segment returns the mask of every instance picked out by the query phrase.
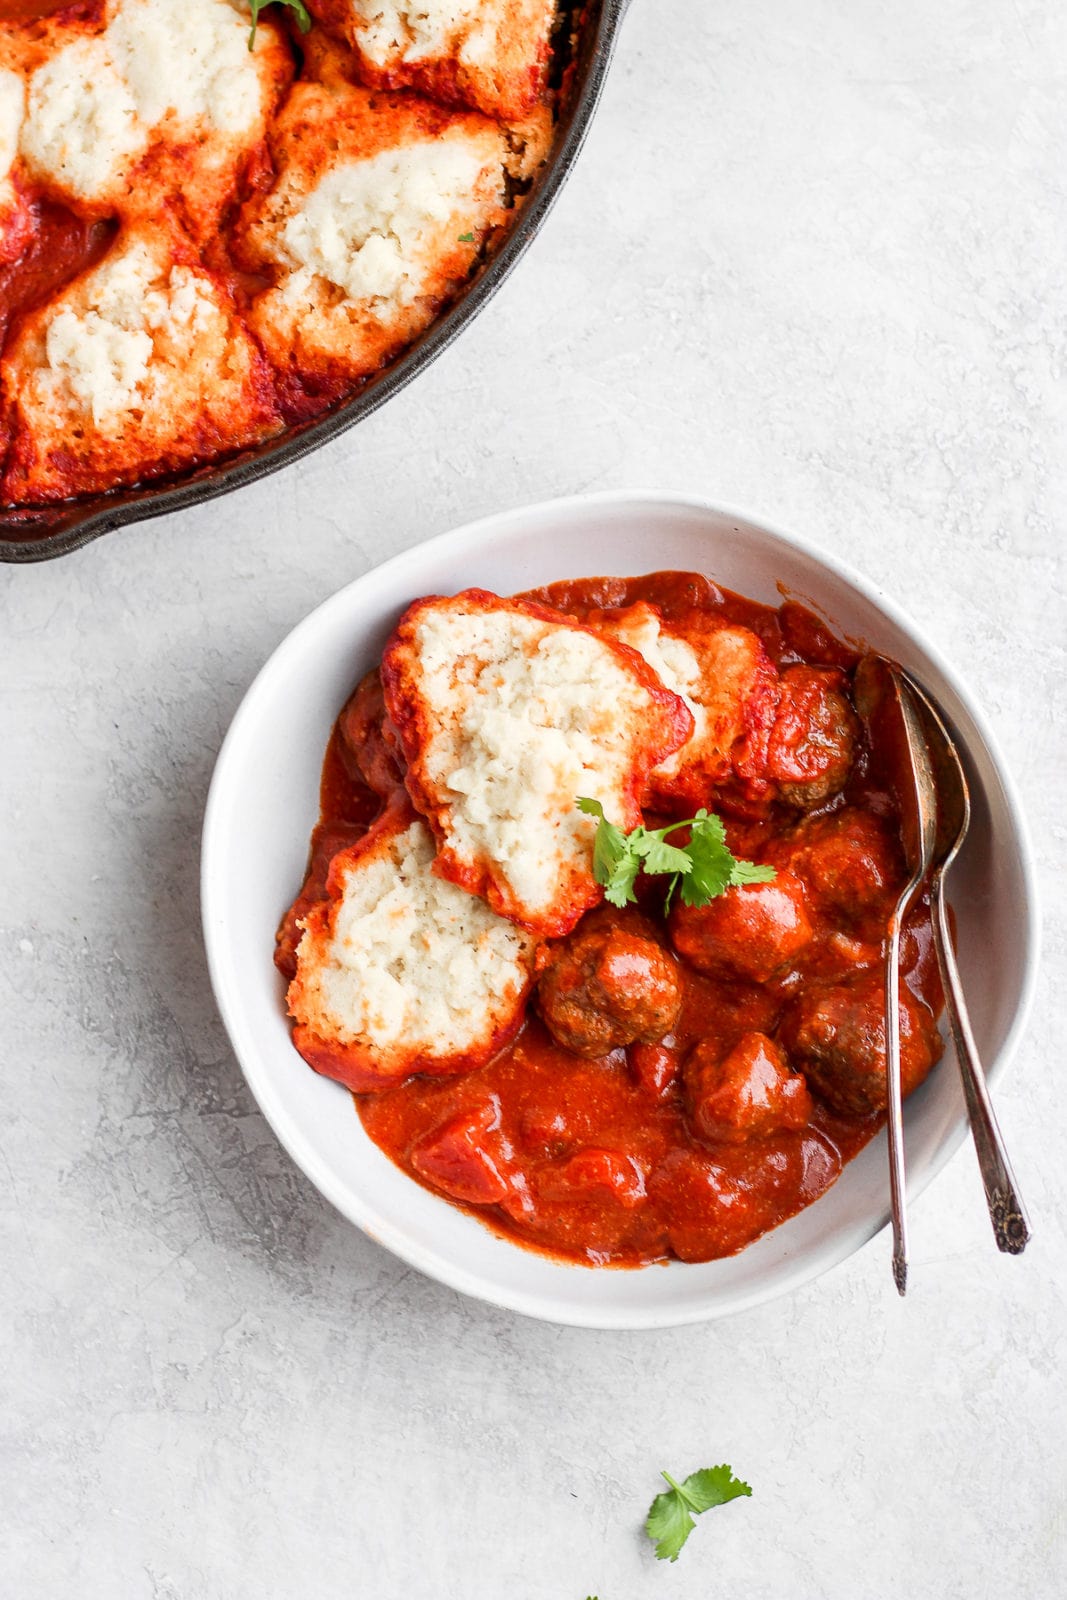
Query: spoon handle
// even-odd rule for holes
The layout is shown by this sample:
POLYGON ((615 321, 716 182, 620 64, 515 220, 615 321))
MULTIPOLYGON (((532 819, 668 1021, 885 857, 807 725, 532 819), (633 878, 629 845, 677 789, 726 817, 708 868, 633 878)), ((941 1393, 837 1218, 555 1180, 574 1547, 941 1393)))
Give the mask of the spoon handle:
POLYGON ((933 931, 946 1002, 975 1147, 996 1243, 1001 1252, 1020 1255, 1031 1237, 1029 1223, 1006 1152, 987 1089, 984 1073, 971 1028, 947 920, 942 874, 937 873, 933 887, 933 931))
POLYGON ((906 1293, 908 1254, 905 1162, 900 1051, 899 1008, 899 956, 900 918, 899 907, 891 928, 885 972, 886 1061, 887 1073, 887 1126, 893 1243, 892 1269, 895 1285, 901 1297, 906 1293))

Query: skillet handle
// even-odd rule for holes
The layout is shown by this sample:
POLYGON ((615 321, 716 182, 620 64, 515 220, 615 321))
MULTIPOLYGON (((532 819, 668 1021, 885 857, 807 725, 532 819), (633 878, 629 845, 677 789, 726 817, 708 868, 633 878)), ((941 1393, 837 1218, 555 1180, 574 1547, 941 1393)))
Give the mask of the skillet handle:
POLYGON ((938 872, 933 887, 933 932, 949 1019, 979 1166, 997 1246, 1003 1253, 1021 1254, 1030 1238, 1029 1223, 1006 1152, 987 1089, 985 1077, 970 1024, 948 925, 942 875, 938 872))

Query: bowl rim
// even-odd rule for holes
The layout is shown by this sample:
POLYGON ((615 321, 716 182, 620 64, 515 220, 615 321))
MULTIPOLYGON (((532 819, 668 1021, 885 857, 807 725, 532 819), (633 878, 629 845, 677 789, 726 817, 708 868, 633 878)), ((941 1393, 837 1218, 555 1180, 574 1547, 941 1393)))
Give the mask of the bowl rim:
MULTIPOLYGON (((1014 1058, 1032 1012, 1041 955, 1041 919, 1032 842, 1017 787, 984 710, 939 647, 890 595, 835 553, 753 511, 682 491, 611 489, 553 498, 486 515, 418 542, 373 567, 320 602, 277 643, 243 695, 218 752, 204 810, 200 880, 202 931, 213 994, 234 1054, 257 1105, 284 1149, 320 1192, 348 1221, 409 1265, 453 1289, 494 1306, 559 1325, 614 1330, 649 1330, 694 1324, 733 1315, 788 1294, 839 1265, 889 1226, 888 1192, 882 1214, 851 1230, 841 1230, 821 1251, 803 1255, 779 1271, 768 1286, 732 1291, 729 1304, 630 1308, 548 1305, 542 1292, 504 1289, 428 1250, 377 1217, 372 1225, 358 1202, 292 1122, 284 1104, 260 1068, 258 1053, 231 1001, 224 952, 215 943, 215 857, 217 824, 242 731, 284 667, 287 655, 333 611, 347 607, 355 590, 411 567, 414 575, 426 554, 509 534, 529 520, 610 507, 677 508, 753 526, 820 564, 882 612, 928 656, 971 717, 1002 787, 1017 852, 1025 906, 1024 959, 1018 1004, 1002 1046, 987 1070, 988 1081, 995 1086, 1014 1058)), ((962 1146, 969 1130, 965 1115, 920 1171, 908 1176, 908 1201, 917 1199, 962 1146)), ((669 1262, 665 1270, 684 1270, 686 1263, 669 1262)), ((565 1262, 577 1271, 603 1270, 565 1262)))

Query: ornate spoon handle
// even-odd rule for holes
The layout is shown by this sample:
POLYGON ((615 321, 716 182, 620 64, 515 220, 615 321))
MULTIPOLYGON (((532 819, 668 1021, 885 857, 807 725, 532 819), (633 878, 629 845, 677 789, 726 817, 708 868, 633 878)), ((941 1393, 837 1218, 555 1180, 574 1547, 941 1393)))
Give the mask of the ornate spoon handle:
POLYGON ((893 1242, 892 1268, 894 1281, 899 1294, 905 1296, 907 1283, 908 1249, 905 1160, 900 1053, 899 1007, 899 967, 900 913, 899 906, 892 923, 885 972, 885 990, 888 1138, 889 1168, 893 1242))
POLYGON ((942 873, 937 873, 932 887, 934 937, 950 1023, 974 1142, 996 1243, 1001 1252, 1020 1255, 1031 1236, 1028 1219, 1020 1197, 988 1093, 983 1070, 971 1028, 950 934, 944 898, 942 873))

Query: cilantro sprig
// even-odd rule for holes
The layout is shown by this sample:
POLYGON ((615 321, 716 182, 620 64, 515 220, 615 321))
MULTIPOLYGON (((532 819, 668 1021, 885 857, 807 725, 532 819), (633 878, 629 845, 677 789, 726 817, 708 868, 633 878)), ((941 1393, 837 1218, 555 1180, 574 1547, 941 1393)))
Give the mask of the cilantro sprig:
POLYGON ((742 1496, 751 1496, 752 1490, 748 1484, 735 1477, 730 1466, 725 1464, 693 1472, 680 1484, 665 1470, 661 1474, 670 1487, 653 1500, 645 1525, 646 1534, 656 1545, 656 1559, 675 1561, 695 1526, 693 1516, 742 1496))
POLYGON ((618 908, 636 901, 634 886, 640 870, 653 875, 670 874, 664 909, 666 913, 678 888, 684 905, 700 908, 730 887, 774 881, 775 868, 736 858, 728 847, 723 820, 701 807, 694 817, 651 831, 640 825, 627 834, 607 819, 600 801, 581 796, 576 802, 581 812, 599 819, 594 841, 593 868, 595 881, 604 888, 607 901, 618 908), (691 830, 689 842, 684 848, 668 844, 667 835, 687 825, 691 830))
POLYGON ((300 32, 304 34, 308 33, 312 25, 312 19, 302 0, 250 0, 252 22, 248 43, 249 52, 254 49, 256 35, 260 13, 270 4, 280 3, 288 7, 295 15, 295 19, 300 32))

